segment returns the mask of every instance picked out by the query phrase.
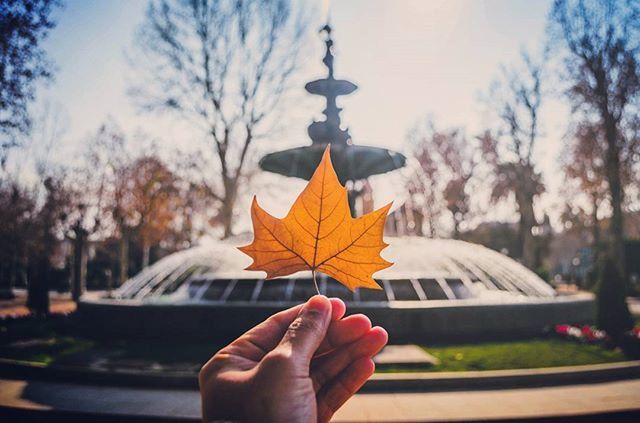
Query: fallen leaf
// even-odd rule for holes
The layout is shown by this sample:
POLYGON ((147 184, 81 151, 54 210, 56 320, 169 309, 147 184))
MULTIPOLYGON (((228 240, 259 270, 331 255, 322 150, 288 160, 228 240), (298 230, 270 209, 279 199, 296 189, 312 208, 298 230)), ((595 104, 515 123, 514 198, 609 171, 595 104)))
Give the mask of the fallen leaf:
POLYGON ((320 163, 307 185, 295 201, 286 217, 280 219, 272 216, 259 206, 254 195, 251 208, 254 236, 252 244, 238 248, 255 260, 246 270, 261 270, 267 272, 267 279, 289 275, 299 271, 311 270, 314 275, 318 271, 330 276, 352 290, 359 287, 382 289, 372 277, 373 273, 393 265, 380 256, 380 251, 388 245, 383 240, 384 224, 391 204, 357 218, 351 217, 346 188, 341 185, 331 163, 329 146, 327 146, 320 163))

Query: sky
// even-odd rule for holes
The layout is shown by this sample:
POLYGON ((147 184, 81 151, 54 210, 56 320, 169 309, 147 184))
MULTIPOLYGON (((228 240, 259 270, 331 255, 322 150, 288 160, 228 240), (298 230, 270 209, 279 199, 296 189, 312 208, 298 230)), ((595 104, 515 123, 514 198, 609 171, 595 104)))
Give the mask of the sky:
MULTIPOLYGON (((544 43, 546 20, 550 2, 546 0, 344 0, 331 3, 329 15, 334 31, 336 76, 354 82, 360 87, 354 94, 340 99, 343 123, 349 127, 354 143, 381 146, 402 151, 406 149, 406 133, 421 119, 431 115, 440 127, 463 126, 470 137, 483 130, 488 121, 487 106, 479 99, 499 72, 499 65, 516 62, 523 46, 537 52, 544 43)), ((129 134, 141 131, 157 139, 160 144, 180 148, 194 136, 183 123, 164 116, 139 113, 127 93, 133 75, 130 60, 136 30, 142 21, 147 3, 142 0, 66 0, 64 9, 58 13, 58 25, 44 45, 57 67, 55 81, 39 92, 39 101, 57 104, 67 117, 63 154, 77 154, 85 140, 110 116, 129 134)), ((558 203, 557 191, 561 184, 557 160, 566 126, 567 111, 557 99, 550 98, 542 111, 543 136, 534 152, 538 167, 543 172, 549 193, 539 202, 539 208, 548 208, 558 203)), ((306 129, 312 118, 319 118, 323 103, 310 98, 284 114, 287 129, 265 142, 275 149, 308 144, 306 129)), ((303 82, 325 75, 321 60, 323 53, 322 38, 315 31, 326 18, 320 1, 302 0, 302 6, 311 10, 311 33, 300 71, 296 77, 300 82, 296 95, 304 98, 303 82)), ((489 219, 514 219, 513 208, 504 207, 491 210, 489 219)), ((380 203, 398 195, 393 190, 381 187, 380 203)), ((292 197, 301 185, 297 182, 288 182, 292 197)))

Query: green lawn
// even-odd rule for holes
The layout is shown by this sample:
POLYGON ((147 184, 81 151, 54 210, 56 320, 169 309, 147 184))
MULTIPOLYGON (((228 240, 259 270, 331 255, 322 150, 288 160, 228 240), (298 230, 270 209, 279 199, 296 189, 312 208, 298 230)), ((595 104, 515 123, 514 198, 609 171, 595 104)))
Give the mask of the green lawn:
MULTIPOLYGON (((61 334, 68 332, 60 329, 55 322, 21 321, 10 325, 0 321, 0 357, 48 365, 94 366, 99 362, 102 369, 114 368, 159 371, 197 372, 199 368, 220 346, 201 343, 178 343, 167 341, 156 342, 146 341, 119 341, 99 342, 61 334)), ((592 364, 625 361, 625 357, 621 351, 566 340, 541 338, 533 340, 471 344, 423 346, 425 350, 439 359, 441 364, 432 368, 419 368, 412 371, 450 371, 491 370, 547 367, 592 364)), ((398 371, 403 369, 391 367, 378 370, 383 372, 398 371)))
POLYGON ((576 342, 553 339, 536 339, 528 341, 498 342, 476 344, 440 346, 423 346, 425 350, 440 360, 442 364, 427 370, 434 371, 500 370, 505 369, 550 367, 591 364, 625 361, 625 356, 618 350, 610 350, 599 346, 581 344, 576 342))
MULTIPOLYGON (((133 342, 119 341, 107 344, 66 336, 47 337, 23 340, 0 346, 0 357, 48 365, 53 364, 80 366, 87 366, 98 360, 110 362, 109 366, 141 370, 158 371, 181 371, 196 372, 199 367, 217 349, 211 345, 197 344, 180 344, 137 341, 133 342)), ((462 345, 424 346, 425 350, 439 359, 441 364, 432 368, 415 368, 410 371, 431 371, 435 372, 450 371, 491 370, 564 366, 616 362, 626 360, 625 356, 618 350, 609 350, 599 346, 582 344, 570 341, 551 339, 536 339, 528 341, 498 342, 462 345)), ((402 368, 392 368, 379 369, 383 372, 405 371, 402 368)))
POLYGON ((53 336, 49 337, 28 339, 14 342, 8 345, 0 345, 0 358, 17 360, 40 364, 48 365, 61 360, 68 356, 81 353, 90 349, 94 346, 94 342, 78 338, 53 336))

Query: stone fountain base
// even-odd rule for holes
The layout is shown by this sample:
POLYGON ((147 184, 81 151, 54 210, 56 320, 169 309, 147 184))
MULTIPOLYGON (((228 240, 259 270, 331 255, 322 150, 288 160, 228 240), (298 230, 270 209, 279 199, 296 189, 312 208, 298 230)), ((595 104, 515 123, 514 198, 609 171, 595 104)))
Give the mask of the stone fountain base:
MULTIPOLYGON (((558 323, 581 324, 593 324, 595 317, 595 303, 593 293, 579 293, 574 295, 548 298, 536 298, 523 302, 518 301, 480 302, 473 300, 392 301, 381 303, 347 303, 347 314, 365 313, 374 324, 388 329, 391 343, 473 342, 477 341, 519 339, 541 336, 545 330, 558 323)), ((90 336, 107 337, 131 337, 180 341, 208 341, 225 342, 233 339, 274 313, 290 306, 290 304, 275 303, 191 304, 170 305, 146 304, 133 300, 113 300, 88 297, 82 300, 75 315, 76 328, 90 336)))

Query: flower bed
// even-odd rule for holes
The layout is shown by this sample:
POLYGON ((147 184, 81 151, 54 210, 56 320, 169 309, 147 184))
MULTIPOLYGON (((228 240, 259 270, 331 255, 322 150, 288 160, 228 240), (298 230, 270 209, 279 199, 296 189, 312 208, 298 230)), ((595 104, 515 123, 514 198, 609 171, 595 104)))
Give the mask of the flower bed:
MULTIPOLYGON (((590 325, 576 326, 565 324, 558 324, 554 326, 553 335, 559 338, 590 344, 596 344, 611 348, 616 346, 612 338, 604 331, 590 325)), ((640 358, 640 326, 637 326, 632 329, 624 333, 618 345, 629 358, 640 358)))

